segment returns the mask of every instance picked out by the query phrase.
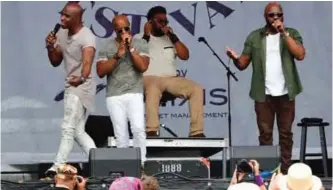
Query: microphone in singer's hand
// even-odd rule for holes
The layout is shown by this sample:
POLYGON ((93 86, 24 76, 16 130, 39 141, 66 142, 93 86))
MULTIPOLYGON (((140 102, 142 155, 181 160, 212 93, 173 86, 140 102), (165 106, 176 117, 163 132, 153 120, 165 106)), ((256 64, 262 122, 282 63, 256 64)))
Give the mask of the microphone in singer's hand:
POLYGON ((277 26, 277 28, 279 32, 283 32, 282 27, 283 26, 277 26))
POLYGON ((127 47, 129 47, 129 39, 127 38, 125 38, 125 42, 127 47))
POLYGON ((56 34, 59 30, 61 26, 59 23, 57 23, 54 28, 53 31, 55 37, 56 34))
POLYGON ((206 43, 206 41, 204 37, 199 37, 198 40, 199 42, 203 42, 206 43))

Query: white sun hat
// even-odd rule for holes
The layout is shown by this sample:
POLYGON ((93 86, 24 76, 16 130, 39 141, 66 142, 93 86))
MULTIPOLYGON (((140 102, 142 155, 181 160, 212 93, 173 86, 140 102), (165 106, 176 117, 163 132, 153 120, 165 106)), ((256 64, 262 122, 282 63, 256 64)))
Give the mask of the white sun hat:
POLYGON ((281 176, 278 183, 280 188, 280 190, 319 190, 322 188, 322 184, 321 180, 317 176, 313 176, 311 168, 307 165, 303 163, 296 163, 292 165, 291 165, 288 170, 288 174, 284 176, 281 176))
POLYGON ((242 183, 234 184, 235 185, 230 185, 228 188, 228 190, 260 190, 259 186, 253 183, 243 182, 242 183))

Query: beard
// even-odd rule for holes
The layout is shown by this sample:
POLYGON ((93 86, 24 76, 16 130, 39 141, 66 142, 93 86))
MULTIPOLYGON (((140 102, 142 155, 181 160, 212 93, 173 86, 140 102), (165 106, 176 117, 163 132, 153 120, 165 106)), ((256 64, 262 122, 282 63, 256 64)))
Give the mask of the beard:
POLYGON ((159 36, 163 36, 164 34, 164 33, 161 28, 156 28, 154 31, 155 35, 159 36))

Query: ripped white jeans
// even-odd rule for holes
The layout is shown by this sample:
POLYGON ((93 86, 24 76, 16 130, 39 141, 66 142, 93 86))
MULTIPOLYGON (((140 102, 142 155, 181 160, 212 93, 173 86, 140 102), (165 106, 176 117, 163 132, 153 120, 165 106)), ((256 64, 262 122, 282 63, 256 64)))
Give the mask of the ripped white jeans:
POLYGON ((54 164, 56 166, 62 164, 66 164, 68 156, 71 151, 73 147, 74 140, 83 148, 84 152, 88 155, 91 148, 96 148, 95 144, 91 137, 85 132, 86 112, 85 108, 81 102, 78 96, 67 92, 65 92, 64 99, 64 118, 61 127, 61 139, 58 152, 55 159, 54 164))

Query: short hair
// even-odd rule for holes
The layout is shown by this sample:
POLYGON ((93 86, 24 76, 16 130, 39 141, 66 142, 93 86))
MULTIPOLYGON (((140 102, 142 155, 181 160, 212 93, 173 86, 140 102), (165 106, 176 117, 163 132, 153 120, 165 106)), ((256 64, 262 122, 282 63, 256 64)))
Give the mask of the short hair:
POLYGON ((159 190, 160 188, 159 184, 156 178, 151 176, 147 176, 143 175, 141 179, 143 187, 144 190, 159 190))
POLYGON ((150 20, 157 14, 167 14, 166 8, 161 6, 154 6, 156 7, 152 7, 148 12, 147 15, 147 19, 150 20))

